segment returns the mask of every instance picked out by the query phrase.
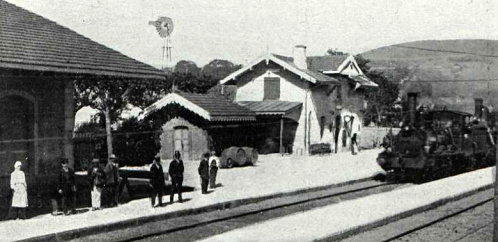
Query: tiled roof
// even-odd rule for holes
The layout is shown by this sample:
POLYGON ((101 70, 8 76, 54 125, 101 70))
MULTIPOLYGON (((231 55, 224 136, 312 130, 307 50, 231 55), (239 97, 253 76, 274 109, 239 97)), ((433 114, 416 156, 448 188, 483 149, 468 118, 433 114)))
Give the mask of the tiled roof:
POLYGON ((339 68, 344 62, 348 57, 348 55, 327 55, 325 56, 313 56, 307 57, 307 62, 308 68, 309 70, 321 72, 326 71, 337 71, 339 68))
POLYGON ((36 14, 4 1, 0 0, 0 68, 12 68, 30 70, 88 74, 113 76, 129 78, 143 78, 164 79, 164 74, 159 70, 151 66, 133 59, 107 47, 91 40, 69 29, 36 14))
POLYGON ((237 103, 252 111, 259 115, 278 114, 286 114, 293 110, 302 106, 302 103, 298 102, 279 101, 275 100, 267 100, 263 101, 242 101, 237 103))
POLYGON ((293 58, 291 57, 283 56, 275 54, 272 55, 292 66, 311 76, 320 82, 336 82, 338 81, 334 78, 321 73, 322 72, 315 71, 308 68, 309 69, 301 69, 296 66, 293 61, 293 58))
POLYGON ((255 113, 252 111, 228 100, 224 97, 219 95, 207 94, 177 93, 170 93, 160 100, 148 107, 142 115, 141 119, 148 115, 165 107, 170 104, 178 104, 209 121, 255 121, 255 113))

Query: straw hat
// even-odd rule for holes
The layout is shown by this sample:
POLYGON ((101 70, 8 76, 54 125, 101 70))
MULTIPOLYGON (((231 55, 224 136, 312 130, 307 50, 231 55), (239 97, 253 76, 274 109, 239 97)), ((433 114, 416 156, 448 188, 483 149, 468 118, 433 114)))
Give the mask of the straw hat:
POLYGON ((21 167, 22 165, 23 164, 19 161, 16 161, 14 165, 15 168, 21 167))

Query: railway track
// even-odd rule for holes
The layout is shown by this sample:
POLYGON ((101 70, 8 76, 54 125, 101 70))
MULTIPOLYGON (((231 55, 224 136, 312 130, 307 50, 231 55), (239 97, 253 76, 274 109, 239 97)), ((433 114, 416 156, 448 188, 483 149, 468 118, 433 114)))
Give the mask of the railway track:
POLYGON ((473 241, 472 239, 468 240, 469 237, 474 238, 476 233, 484 233, 479 230, 487 230, 492 222, 493 216, 483 214, 489 212, 489 207, 492 211, 494 188, 487 188, 457 200, 446 203, 435 208, 418 213, 389 223, 340 240, 346 242, 381 242, 422 241, 473 241))
POLYGON ((434 225, 438 223, 440 223, 457 216, 470 210, 477 208, 477 207, 485 205, 485 204, 493 201, 493 198, 489 198, 472 205, 466 207, 454 212, 452 212, 446 215, 431 221, 429 221, 426 223, 415 227, 407 231, 405 231, 389 238, 383 240, 380 242, 389 242, 397 240, 411 234, 422 230, 434 225))
POLYGON ((100 238, 110 239, 114 241, 163 241, 166 239, 172 241, 193 241, 231 230, 267 220, 337 203, 344 201, 393 190, 407 184, 399 183, 395 184, 389 183, 384 183, 370 180, 362 182, 323 190, 266 200, 261 202, 225 210, 214 211, 201 214, 179 217, 162 221, 154 222, 123 230, 113 231, 88 237, 80 238, 83 240, 97 240, 100 238))

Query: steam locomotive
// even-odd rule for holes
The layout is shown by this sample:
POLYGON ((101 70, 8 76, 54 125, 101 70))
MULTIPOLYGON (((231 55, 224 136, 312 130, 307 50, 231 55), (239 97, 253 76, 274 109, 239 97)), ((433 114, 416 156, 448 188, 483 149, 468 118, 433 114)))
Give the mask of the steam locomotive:
POLYGON ((387 179, 395 181, 405 180, 422 181, 432 180, 493 165, 495 160, 496 149, 495 144, 496 140, 495 119, 484 105, 482 99, 475 99, 475 114, 451 110, 416 110, 417 93, 408 93, 409 122, 401 127, 400 133, 386 136, 384 143, 385 150, 378 155, 377 162, 387 173, 387 179))

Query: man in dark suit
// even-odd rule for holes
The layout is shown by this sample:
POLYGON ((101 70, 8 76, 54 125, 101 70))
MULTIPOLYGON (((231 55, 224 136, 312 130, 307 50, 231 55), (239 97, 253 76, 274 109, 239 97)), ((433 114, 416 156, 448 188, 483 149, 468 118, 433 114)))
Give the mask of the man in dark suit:
POLYGON ((209 165, 208 161, 209 157, 209 153, 205 153, 204 152, 203 157, 198 168, 198 170, 201 180, 201 184, 202 194, 207 194, 207 192, 209 181, 209 165))
POLYGON ((170 195, 170 202, 173 203, 175 193, 178 193, 179 202, 183 202, 182 197, 182 189, 183 177, 184 167, 182 159, 181 161, 181 156, 179 151, 175 151, 174 155, 174 159, 171 162, 169 166, 169 171, 168 171, 171 178, 172 186, 171 192, 170 195))
POLYGON ((160 159, 159 157, 155 157, 153 161, 153 163, 150 168, 150 183, 152 187, 151 198, 151 203, 152 207, 155 207, 155 201, 157 195, 159 202, 159 206, 162 206, 162 200, 163 190, 165 186, 165 179, 162 166, 160 163, 160 159))
POLYGON ((62 167, 59 174, 58 181, 58 191, 62 198, 62 205, 63 211, 65 215, 73 214, 76 212, 75 207, 75 201, 76 189, 75 176, 74 172, 68 165, 68 158, 63 158, 61 163, 62 167))
POLYGON ((107 205, 112 206, 118 206, 118 198, 119 192, 118 194, 119 174, 119 165, 118 165, 116 156, 113 153, 108 160, 108 162, 105 167, 104 170, 106 174, 106 182, 105 186, 106 194, 106 201, 107 205))

